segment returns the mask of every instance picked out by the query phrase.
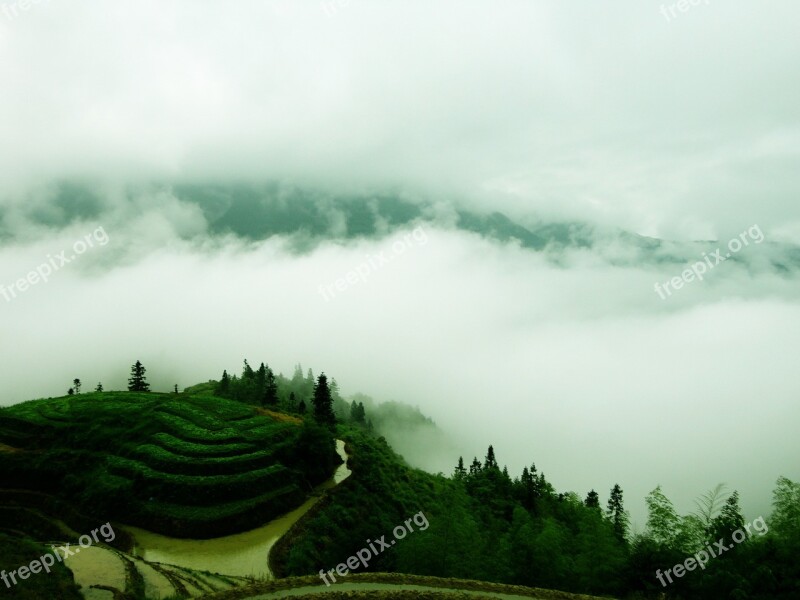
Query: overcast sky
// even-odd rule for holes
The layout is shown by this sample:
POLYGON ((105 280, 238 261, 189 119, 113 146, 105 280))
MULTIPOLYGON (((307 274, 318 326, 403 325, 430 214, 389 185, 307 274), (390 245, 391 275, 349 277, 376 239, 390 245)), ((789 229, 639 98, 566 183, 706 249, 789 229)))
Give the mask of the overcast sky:
MULTIPOLYGON (((402 238, 402 231, 380 240, 327 241, 308 254, 296 255, 281 237, 258 243, 209 236, 203 212, 172 194, 173 183, 280 182, 332 194, 396 192, 443 207, 503 212, 520 222, 574 220, 677 241, 728 239, 758 224, 767 244, 800 245, 800 36, 800 4, 784 1, 710 0, 673 15, 656 0, 601 2, 388 2, 377 0, 238 2, 101 2, 49 0, 25 8, 0 0, 0 218, 12 237, 0 244, 0 284, 8 286, 100 226, 108 238, 8 302, 0 296, 0 404, 64 393, 73 377, 122 388, 131 362, 141 358, 157 388, 191 384, 237 368, 245 356, 289 374, 296 361, 336 376, 343 391, 414 403, 452 435, 465 457, 482 456, 489 442, 514 474, 534 460, 560 490, 599 490, 602 498, 619 481, 636 520, 643 525, 643 496, 660 482, 682 512, 692 509, 691 500, 721 481, 739 490, 749 519, 767 512, 776 477, 800 478, 798 354, 800 319, 796 273, 723 264, 664 301, 652 286, 681 272, 651 266, 613 267, 588 250, 570 251, 558 267, 537 253, 456 231, 440 222, 421 223, 424 240, 409 237, 403 253, 327 301, 319 290, 402 238), (55 184, 78 180, 102 196, 101 216, 57 228, 42 226, 55 184)), ((455 457, 434 457, 427 465, 449 471, 455 457)))

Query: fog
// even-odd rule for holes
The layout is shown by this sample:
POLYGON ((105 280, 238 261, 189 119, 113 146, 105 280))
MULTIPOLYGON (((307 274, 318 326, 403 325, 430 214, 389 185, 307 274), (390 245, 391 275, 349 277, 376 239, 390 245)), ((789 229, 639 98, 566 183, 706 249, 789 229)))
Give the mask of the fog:
POLYGON ((101 229, 93 246, 10 300, 0 296, 0 405, 64 393, 76 376, 89 387, 124 388, 132 362, 142 360, 155 390, 167 391, 238 370, 244 357, 290 375, 295 362, 336 377, 345 396, 358 392, 417 405, 440 426, 454 454, 419 452, 412 463, 449 473, 459 456, 482 458, 490 442, 513 475, 534 461, 559 491, 597 489, 603 500, 618 481, 638 528, 644 525, 644 495, 659 483, 684 513, 696 497, 720 481, 739 492, 748 519, 769 513, 771 490, 779 474, 798 480, 798 380, 794 373, 800 329, 796 268, 775 266, 769 256, 789 257, 800 241, 798 105, 796 3, 702 3, 668 23, 656 3, 626 2, 606 7, 548 2, 398 4, 354 0, 333 5, 288 2, 223 4, 44 2, 0 19, 0 282, 5 288, 101 229), (298 253, 298 234, 257 241, 213 233, 200 206, 179 200, 173 185, 271 181, 306 187, 322 194, 400 194, 432 205, 437 214, 371 239, 344 236, 335 229, 298 253), (726 262, 662 300, 653 287, 680 275, 685 265, 611 264, 608 253, 630 251, 601 236, 592 248, 566 248, 554 257, 456 228, 452 215, 461 207, 487 214, 498 209, 521 224, 565 220, 672 240, 729 240, 757 223, 765 239, 740 250, 742 262, 726 262), (53 190, 64 181, 80 183, 102 199, 89 210, 57 204, 53 190), (335 284, 381 252, 392 257, 354 283, 335 284))

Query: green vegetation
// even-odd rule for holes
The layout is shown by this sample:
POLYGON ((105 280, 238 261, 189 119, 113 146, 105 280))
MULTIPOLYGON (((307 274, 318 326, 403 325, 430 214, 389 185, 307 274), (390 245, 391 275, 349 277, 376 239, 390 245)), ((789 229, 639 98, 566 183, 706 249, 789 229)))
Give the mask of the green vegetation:
MULTIPOLYGON (((149 384, 146 381, 145 375, 146 369, 138 359, 135 364, 131 368, 131 376, 128 382, 128 390, 136 392, 150 392, 149 384)), ((76 392, 80 392, 79 386, 78 384, 76 392)), ((80 381, 76 379, 76 383, 80 381)))
POLYGON ((337 592, 335 587, 325 588, 318 576, 293 577, 261 582, 216 593, 207 597, 208 600, 239 600, 269 594, 279 593, 286 590, 295 590, 291 597, 301 599, 321 597, 316 593, 295 595, 298 589, 317 588, 314 592, 324 591, 324 598, 434 598, 468 600, 503 597, 498 595, 527 597, 539 600, 599 600, 597 596, 578 595, 552 590, 492 583, 483 581, 389 573, 373 572, 375 573, 349 573, 343 581, 363 587, 363 590, 337 592), (404 589, 409 586, 426 589, 423 597, 415 588, 404 589), (474 594, 484 592, 486 596, 474 594))
POLYGON ((557 493, 533 464, 514 480, 500 467, 490 446, 484 461, 474 459, 468 469, 461 458, 452 477, 436 476, 408 468, 381 438, 375 439, 362 429, 340 427, 340 436, 347 441, 353 475, 314 508, 278 545, 272 555, 272 571, 287 577, 317 572, 320 565, 331 568, 355 554, 369 539, 392 538, 392 529, 413 514, 423 510, 431 526, 410 536, 372 560, 364 571, 384 571, 450 578, 455 577, 603 595, 656 598, 663 592, 673 598, 708 598, 787 599, 800 597, 800 541, 800 485, 783 478, 779 481, 769 535, 756 535, 723 556, 711 560, 704 570, 694 570, 664 589, 655 577, 657 569, 666 570, 722 536, 730 545, 731 533, 743 524, 735 492, 711 509, 706 527, 696 527, 698 516, 678 517, 660 491, 647 501, 652 515, 644 534, 629 534, 621 486, 613 486, 604 512, 598 494, 591 490, 584 500, 574 493, 557 493))
MULTIPOLYGON (((5 584, 0 581, 0 597, 18 600, 40 600, 46 598, 57 598, 61 600, 84 600, 73 580, 72 574, 63 564, 56 562, 51 568, 51 572, 46 575, 33 575, 24 580, 17 578, 17 584, 8 589, 5 584)), ((7 571, 15 570, 22 566, 29 565, 50 550, 42 544, 0 532, 0 566, 7 571)))
POLYGON ((224 370, 219 381, 211 381, 185 390, 195 395, 213 395, 234 400, 243 403, 302 416, 308 408, 312 408, 316 422, 332 426, 336 421, 358 423, 370 427, 363 405, 354 411, 352 404, 345 401, 341 396, 335 379, 329 379, 323 372, 319 377, 315 378, 310 368, 304 376, 301 364, 296 365, 292 378, 287 378, 280 374, 276 375, 263 361, 257 369, 253 369, 246 359, 240 376, 235 375, 231 376, 224 370))
MULTIPOLYGON (((255 527, 299 505, 313 486, 329 477, 339 460, 331 434, 315 423, 296 420, 278 420, 240 403, 204 394, 160 394, 149 392, 107 392, 75 394, 67 397, 27 402, 0 411, 0 442, 16 451, 0 453, 0 475, 16 487, 59 495, 96 516, 99 522, 120 521, 178 537, 212 537, 255 527)), ((10 529, 10 523, 0 519, 0 529, 10 529)))
MULTIPOLYGON (((338 462, 333 433, 346 441, 353 475, 328 492, 277 544, 270 555, 271 571, 282 576, 303 576, 336 566, 382 535, 391 541, 393 528, 422 511, 430 525, 375 557, 360 571, 402 573, 393 577, 454 578, 520 586, 568 591, 621 597, 695 599, 716 598, 789 600, 800 597, 800 483, 779 479, 768 533, 734 544, 736 532, 745 525, 736 491, 727 495, 721 485, 700 498, 696 514, 679 516, 659 486, 646 497, 649 516, 645 532, 631 534, 621 485, 613 486, 606 501, 593 489, 584 498, 572 492, 558 493, 533 463, 513 478, 489 446, 484 459, 459 460, 451 477, 411 469, 372 428, 370 415, 380 428, 425 417, 395 404, 378 410, 366 397, 346 403, 339 395, 336 381, 297 367, 291 380, 275 374, 263 363, 254 371, 245 360, 243 374, 197 385, 175 395, 149 392, 140 362, 132 370, 140 391, 81 393, 78 379, 67 397, 32 401, 0 410, 0 477, 15 489, 0 489, 0 540, 20 540, 15 549, 0 551, 0 566, 14 569, 25 562, 13 553, 38 551, 32 541, 59 540, 111 520, 178 537, 209 538, 254 528, 300 505, 313 486, 329 478, 338 462), (663 588, 656 577, 721 538, 733 549, 663 588)), ((74 589, 65 578, 56 577, 30 585, 57 586, 42 596, 71 598, 74 589)), ((129 542, 121 531, 115 547, 125 548, 129 542)), ((455 588, 493 591, 491 587, 455 588)))

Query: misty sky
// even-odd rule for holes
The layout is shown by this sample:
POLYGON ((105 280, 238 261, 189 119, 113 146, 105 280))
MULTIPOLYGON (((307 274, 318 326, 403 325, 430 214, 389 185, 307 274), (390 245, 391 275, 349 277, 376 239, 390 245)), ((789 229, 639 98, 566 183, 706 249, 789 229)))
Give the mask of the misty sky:
POLYGON ((795 374, 800 338, 798 267, 779 267, 762 256, 795 256, 800 244, 800 44, 797 2, 705 1, 669 18, 656 0, 601 2, 394 2, 358 0, 324 2, 101 2, 49 0, 23 8, 0 0, 0 284, 7 287, 88 235, 95 245, 9 301, 0 296, 0 404, 63 394, 75 376, 91 387, 124 388, 131 362, 141 359, 156 390, 193 384, 239 368, 244 357, 290 375, 295 362, 336 377, 345 395, 358 392, 417 405, 450 435, 455 455, 414 457, 414 462, 449 473, 459 454, 482 457, 489 442, 514 475, 533 460, 559 490, 607 492, 618 481, 638 527, 643 527, 644 495, 659 483, 683 513, 692 509, 692 500, 721 481, 740 491, 748 519, 767 513, 776 477, 800 478, 800 381, 795 374), (415 221, 370 237, 347 236, 332 209, 330 232, 298 252, 297 233, 256 240, 214 231, 207 207, 175 192, 181 186, 267 185, 312 191, 324 207, 332 197, 401 197, 426 208, 415 221), (662 300, 652 286, 682 273, 683 265, 609 262, 608 256, 629 256, 631 249, 600 233, 592 246, 561 249, 556 257, 458 228, 457 211, 502 212, 518 223, 578 222, 677 242, 728 240, 757 225, 765 238, 739 251, 743 263, 726 262, 662 300), (319 291, 382 252, 392 258, 330 299, 319 291), (57 192, 65 182, 91 191, 96 203, 64 205, 57 192))

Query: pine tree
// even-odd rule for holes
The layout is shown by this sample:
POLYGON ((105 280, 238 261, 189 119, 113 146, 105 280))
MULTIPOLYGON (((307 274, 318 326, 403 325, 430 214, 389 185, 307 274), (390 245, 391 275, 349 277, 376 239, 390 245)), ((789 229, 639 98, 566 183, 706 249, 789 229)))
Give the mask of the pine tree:
POLYGON ((599 495, 596 491, 592 489, 587 495, 586 499, 584 501, 585 506, 589 508, 593 508, 600 509, 600 504, 599 495))
POLYGON ((215 391, 216 395, 225 398, 229 397, 230 389, 230 378, 226 370, 224 370, 220 381, 215 391))
POLYGON ((520 501, 522 505, 526 510, 531 511, 534 507, 536 496, 535 466, 533 466, 534 474, 533 476, 526 466, 525 468, 524 466, 520 480, 520 485, 521 489, 520 496, 520 501))
POLYGON ((95 389, 95 392, 103 392, 104 390, 101 382, 98 382, 98 383, 95 389))
POLYGON ((264 362, 261 362, 259 367, 255 374, 255 378, 257 385, 258 392, 262 394, 266 386, 266 378, 267 368, 264 362))
POLYGON ((80 394, 81 387, 81 383, 80 379, 76 378, 73 382, 74 391, 76 394, 80 394))
POLYGON ((455 467, 454 478, 457 480, 463 480, 466 476, 466 470, 464 464, 463 457, 460 456, 458 462, 456 469, 455 467))
POLYGON ((301 399, 298 405, 297 410, 299 414, 303 415, 306 413, 306 409, 307 409, 305 401, 301 399))
POLYGON ((278 405, 278 387, 274 373, 268 366, 265 371, 265 377, 263 401, 263 405, 274 407, 278 405))
POLYGON ((352 422, 360 424, 365 424, 365 411, 363 403, 358 403, 354 400, 353 400, 350 407, 350 418, 352 422))
POLYGON ((244 359, 243 368, 242 379, 251 379, 249 380, 255 379, 255 372, 249 364, 247 360, 248 359, 244 359))
POLYGON ((495 458, 495 455, 492 444, 488 448, 487 454, 484 463, 484 468, 489 469, 494 469, 499 468, 495 458))
POLYGON ((482 470, 482 466, 479 460, 475 456, 469 468, 469 475, 473 476, 479 474, 482 470))
POLYGON ((611 491, 607 506, 607 515, 612 522, 613 530, 615 535, 620 542, 625 542, 628 528, 628 514, 624 511, 623 500, 623 493, 621 487, 616 483, 611 491))
POLYGON ((138 359, 135 364, 131 368, 131 376, 128 382, 128 391, 148 392, 150 391, 150 387, 146 380, 145 375, 146 369, 138 359))
POLYGON ((336 422, 335 415, 333 411, 331 394, 326 375, 322 372, 318 378, 314 391, 313 403, 314 405, 314 416, 319 423, 326 424, 330 426, 334 426, 336 422))
POLYGON ((178 389, 178 385, 176 384, 174 384, 174 393, 177 394, 179 393, 178 389))

